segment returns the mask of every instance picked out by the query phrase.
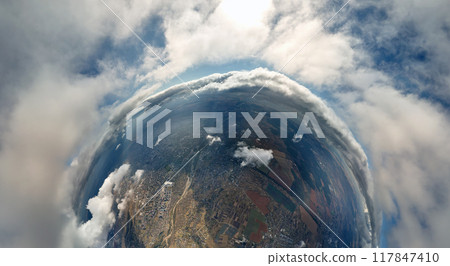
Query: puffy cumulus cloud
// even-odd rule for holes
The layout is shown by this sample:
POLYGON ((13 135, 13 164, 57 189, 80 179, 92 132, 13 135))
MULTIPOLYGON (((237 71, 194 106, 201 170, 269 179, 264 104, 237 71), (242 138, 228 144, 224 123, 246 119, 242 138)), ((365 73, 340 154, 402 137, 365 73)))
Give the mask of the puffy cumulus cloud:
MULTIPOLYGON (((119 210, 118 217, 121 218, 122 218, 127 208, 128 204, 128 203, 133 196, 134 194, 134 189, 129 189, 125 194, 123 198, 119 200, 118 198, 116 201, 117 203, 118 201, 117 208, 119 210)), ((135 175, 132 177, 134 181, 135 179, 133 178, 137 176, 135 175)), ((139 170, 137 171, 141 171, 143 170, 139 170)))
MULTIPOLYGON (((167 44, 164 51, 167 59, 167 66, 162 66, 156 71, 149 73, 146 78, 164 79, 173 77, 175 73, 180 73, 195 64, 202 63, 224 63, 228 61, 246 58, 256 54, 268 36, 270 29, 266 21, 266 14, 272 7, 271 1, 244 1, 226 0, 209 2, 189 1, 177 1, 173 4, 177 7, 163 13, 165 30, 165 36, 167 44)), ((149 60, 154 60, 151 54, 149 60)))
POLYGON ((221 142, 221 138, 217 136, 206 135, 208 136, 206 137, 208 141, 209 145, 211 145, 215 142, 221 142))
MULTIPOLYGON (((274 16, 279 18, 274 24, 271 33, 271 37, 266 46, 261 52, 261 57, 277 69, 283 68, 283 71, 296 77, 301 81, 317 85, 332 85, 339 81, 343 73, 354 69, 355 61, 355 52, 353 47, 357 40, 346 34, 341 32, 329 32, 323 29, 325 23, 332 14, 324 13, 318 13, 319 10, 328 4, 321 1, 303 1, 295 3, 288 1, 282 1, 281 5, 272 10, 274 16), (290 61, 295 56, 295 60, 290 61)), ((345 9, 342 13, 346 13, 345 9)))
POLYGON ((128 202, 128 198, 125 198, 121 199, 117 206, 117 207, 119 211, 118 217, 121 218, 123 216, 124 212, 126 209, 128 202))
MULTIPOLYGON (((283 68, 284 71, 299 78, 302 81, 316 85, 334 85, 341 77, 343 72, 348 71, 354 67, 354 51, 349 37, 341 33, 331 34, 322 33, 318 37, 313 39, 298 55, 294 60, 283 68)), ((306 44, 322 27, 320 20, 312 21, 308 20, 301 24, 285 25, 278 27, 286 27, 289 31, 285 29, 275 41, 264 51, 263 58, 274 65, 278 69, 282 68, 290 58, 306 44), (296 35, 296 39, 291 37, 296 35)))
MULTIPOLYGON (((141 80, 165 80, 171 78, 191 67, 202 63, 221 64, 242 59, 258 59, 278 69, 282 68, 287 73, 312 84, 329 86, 341 80, 343 73, 356 70, 356 63, 364 59, 364 55, 355 53, 355 46, 361 41, 348 33, 348 29, 340 31, 329 31, 322 28, 325 24, 341 6, 339 2, 331 5, 328 1, 241 1, 229 0, 206 2, 194 1, 175 1, 164 8, 158 13, 163 19, 164 34, 166 46, 160 51, 160 55, 167 65, 154 68, 154 55, 148 52, 144 59, 143 65, 148 65, 149 74, 142 74, 141 80), (305 45, 295 59, 285 66, 286 62, 305 45)), ((345 8, 342 13, 349 12, 345 8)))
POLYGON ((279 69, 302 47, 307 44, 299 55, 285 67, 284 71, 306 82, 318 85, 332 85, 342 78, 342 73, 354 69, 355 57, 354 47, 358 40, 350 35, 340 32, 330 32, 323 29, 323 24, 342 6, 334 5, 330 8, 329 1, 240 1, 230 0, 206 2, 192 1, 176 1, 158 13, 164 20, 164 32, 166 43, 164 50, 160 54, 168 65, 154 68, 154 56, 150 51, 144 59, 144 65, 150 65, 149 72, 140 79, 164 80, 173 77, 191 67, 202 63, 221 64, 240 59, 261 59, 270 65, 279 69))
POLYGON ((247 148, 249 147, 244 145, 246 144, 241 144, 235 151, 233 155, 234 158, 237 158, 242 159, 241 166, 243 167, 249 165, 257 165, 259 166, 264 165, 268 165, 270 161, 273 157, 272 150, 267 150, 259 148, 247 148))
POLYGON ((405 247, 441 247, 448 246, 450 234, 445 228, 450 216, 449 200, 450 182, 447 175, 450 171, 450 160, 448 153, 450 146, 448 140, 450 136, 450 122, 447 112, 413 95, 404 95, 390 87, 374 87, 365 92, 361 101, 351 103, 349 107, 355 127, 363 143, 367 146, 372 165, 372 169, 376 184, 378 197, 387 220, 394 219, 396 224, 391 230, 388 236, 389 245, 405 247))
MULTIPOLYGON (((97 195, 89 200, 86 208, 91 212, 93 218, 78 226, 74 220, 65 231, 64 245, 70 246, 99 247, 103 246, 107 240, 107 235, 116 220, 116 216, 113 210, 114 198, 114 192, 117 192, 121 181, 129 172, 130 164, 123 164, 123 165, 110 174, 104 181, 97 195)), ((120 202, 117 207, 121 214, 126 205, 126 199, 120 202)))
POLYGON ((138 170, 136 170, 136 171, 132 178, 134 182, 136 182, 140 181, 141 178, 145 171, 140 169, 138 170))
MULTIPOLYGON (((134 193, 134 189, 130 188, 132 189, 127 190, 127 191, 123 197, 124 198, 118 199, 116 199, 117 204, 117 208, 119 211, 118 217, 121 218, 125 212, 128 205, 129 200, 133 197, 134 193)), ((141 181, 141 179, 145 171, 141 169, 137 169, 139 170, 136 170, 134 175, 131 178, 135 184, 140 184, 137 182, 141 181)))
POLYGON ((119 203, 117 204, 117 208, 119 211, 118 217, 121 218, 125 212, 126 210, 129 199, 129 195, 131 195, 133 194, 133 190, 129 190, 124 198, 120 199, 119 203))

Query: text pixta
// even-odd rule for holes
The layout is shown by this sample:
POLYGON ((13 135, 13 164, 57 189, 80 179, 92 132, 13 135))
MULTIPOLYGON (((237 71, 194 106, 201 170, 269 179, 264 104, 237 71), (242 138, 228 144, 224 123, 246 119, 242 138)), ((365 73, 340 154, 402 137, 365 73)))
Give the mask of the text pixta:
POLYGON ((323 252, 320 254, 313 255, 303 254, 280 254, 276 253, 275 255, 268 255, 268 264, 274 263, 297 262, 328 262, 327 257, 327 255, 323 252))
MULTIPOLYGON (((200 138, 201 132, 201 120, 215 119, 215 127, 202 127, 207 134, 223 134, 224 122, 223 124, 224 116, 224 112, 193 112, 193 138, 200 138)), ((318 138, 325 138, 324 134, 313 112, 306 112, 303 116, 299 128, 292 138, 295 140, 302 140, 303 135, 315 133, 318 138)), ((249 138, 253 131, 258 138, 268 138, 262 130, 259 125, 266 115, 266 112, 258 112, 254 117, 248 112, 240 112, 240 113, 247 123, 246 128, 240 138, 249 138)), ((280 138, 287 138, 287 131, 288 119, 297 119, 298 115, 297 112, 270 112, 270 119, 275 119, 279 120, 279 126, 280 138)), ((236 122, 236 117, 238 113, 234 112, 228 112, 228 138, 237 138, 237 130, 238 126, 236 122)))

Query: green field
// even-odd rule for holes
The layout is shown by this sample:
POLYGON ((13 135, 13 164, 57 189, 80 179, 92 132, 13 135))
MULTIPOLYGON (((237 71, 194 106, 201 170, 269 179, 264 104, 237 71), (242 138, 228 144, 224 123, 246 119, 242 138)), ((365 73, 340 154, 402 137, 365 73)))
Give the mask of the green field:
POLYGON ((269 183, 266 189, 267 193, 277 202, 281 204, 287 209, 291 212, 294 212, 296 208, 296 206, 291 200, 275 187, 269 183))
POLYGON ((244 231, 244 235, 248 238, 249 238, 251 233, 255 232, 256 233, 258 231, 260 224, 255 221, 258 220, 264 223, 266 222, 266 220, 265 216, 260 213, 257 209, 251 209, 248 220, 248 223, 244 231))

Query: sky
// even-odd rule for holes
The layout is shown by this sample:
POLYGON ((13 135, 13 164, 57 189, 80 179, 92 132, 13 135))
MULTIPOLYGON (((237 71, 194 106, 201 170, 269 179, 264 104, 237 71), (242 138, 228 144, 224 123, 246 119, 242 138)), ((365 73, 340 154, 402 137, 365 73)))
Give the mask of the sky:
POLYGON ((170 1, 105 0, 55 1, 19 1, 7 0, 0 2, 0 145, 0 246, 45 247, 75 245, 66 239, 67 227, 74 226, 67 207, 73 195, 72 190, 85 169, 69 170, 87 160, 112 115, 129 98, 163 90, 173 85, 211 74, 262 67, 285 74, 321 97, 348 126, 367 154, 374 183, 375 197, 383 216, 382 245, 393 247, 450 247, 450 230, 446 229, 450 216, 450 155, 450 118, 450 66, 450 6, 445 0, 349 1, 317 0, 293 1, 240 1, 232 0, 216 1, 178 0, 170 1), (86 157, 77 157, 82 152, 86 157))

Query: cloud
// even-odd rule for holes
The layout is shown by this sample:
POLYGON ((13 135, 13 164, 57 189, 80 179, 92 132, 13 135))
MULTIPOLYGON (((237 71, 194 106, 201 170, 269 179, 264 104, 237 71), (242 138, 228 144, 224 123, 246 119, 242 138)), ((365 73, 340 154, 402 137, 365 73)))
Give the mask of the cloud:
POLYGON ((450 25, 447 14, 450 9, 443 1, 426 2, 420 1, 367 1, 354 3, 350 12, 355 19, 348 19, 340 29, 351 37, 363 40, 354 46, 356 53, 356 69, 343 73, 342 85, 347 89, 333 92, 333 96, 339 99, 336 104, 345 120, 353 130, 369 156, 376 189, 376 195, 388 228, 384 233, 388 246, 411 247, 449 247, 449 236, 444 228, 443 221, 450 219, 449 199, 446 195, 450 189, 448 174, 450 170, 448 157, 444 151, 450 149, 447 141, 450 124, 448 109, 449 97, 448 90, 442 89, 449 86, 449 69, 443 66, 450 55, 449 47, 441 44, 448 42, 450 36, 445 25, 450 25))
POLYGON ((208 136, 206 138, 208 139, 209 145, 211 145, 215 142, 221 142, 221 138, 217 136, 206 135, 208 136))
POLYGON ((355 9, 354 13, 357 19, 349 22, 349 26, 353 29, 353 33, 361 33, 355 36, 363 40, 362 47, 366 53, 370 56, 372 63, 371 67, 382 71, 393 78, 395 85, 395 89, 410 93, 414 93, 444 104, 448 106, 450 102, 450 93, 443 88, 448 86, 448 80, 450 76, 450 69, 446 66, 450 58, 450 47, 444 44, 450 40, 450 21, 447 14, 450 10, 449 6, 445 0, 439 0, 430 2, 426 1, 373 1, 355 2, 355 9))
MULTIPOLYGON (((277 69, 283 68, 283 71, 296 77, 303 82, 318 85, 335 85, 346 71, 353 69, 355 57, 354 44, 357 40, 352 37, 341 32, 330 33, 322 28, 326 20, 327 13, 319 15, 317 13, 318 6, 323 6, 322 2, 303 1, 296 3, 288 1, 272 10, 274 16, 279 18, 273 26, 271 33, 271 37, 266 46, 261 51, 261 57, 267 62, 271 64, 277 69), (301 50, 301 52, 296 55, 295 59, 286 64, 294 54, 301 50)), ((345 16, 348 8, 341 11, 341 16, 345 16)))
POLYGON ((239 146, 235 151, 233 157, 236 158, 243 159, 241 163, 242 168, 243 167, 249 165, 255 166, 268 165, 270 161, 273 157, 272 150, 266 150, 259 148, 249 148, 246 146, 239 146))
POLYGON ((115 200, 118 202, 117 207, 117 208, 119 211, 118 217, 121 219, 126 210, 128 203, 130 199, 134 194, 134 190, 132 189, 131 189, 126 192, 124 197, 122 199, 118 200, 115 200))
MULTIPOLYGON (((121 218, 126 210, 128 203, 131 197, 133 197, 134 193, 134 191, 133 189, 129 189, 125 194, 122 199, 116 199, 116 202, 118 202, 117 208, 119 211, 118 217, 121 218)), ((145 171, 141 169, 137 169, 139 170, 136 170, 134 175, 131 178, 135 184, 140 184, 137 182, 141 181, 141 179, 145 171)))
POLYGON ((136 170, 135 174, 132 177, 133 181, 136 182, 140 181, 141 178, 145 171, 143 170, 136 170))
MULTIPOLYGON (((126 77, 131 71, 114 58, 113 64, 99 54, 106 37, 116 39, 115 27, 117 23, 100 2, 80 1, 75 5, 70 1, 29 3, 24 1, 0 2, 0 35, 5 36, 0 39, 0 146, 0 213, 0 246, 16 247, 54 247, 59 245, 61 234, 67 219, 61 214, 70 202, 72 188, 62 186, 73 186, 80 177, 66 175, 68 164, 79 151, 84 149, 80 145, 91 145, 103 128, 109 110, 102 103, 106 95, 127 95, 127 87, 135 81, 126 77), (83 74, 86 68, 97 67, 99 72, 94 75, 83 74)), ((85 165, 83 159, 79 158, 81 168, 85 165)), ((139 6, 134 5, 134 10, 141 11, 139 6)), ((120 12, 127 12, 126 7, 120 12)))
POLYGON ((450 149, 450 145, 448 141, 450 137, 450 121, 446 112, 413 95, 404 95, 390 87, 373 87, 363 95, 365 100, 349 104, 349 110, 352 114, 354 126, 357 130, 362 142, 367 146, 371 160, 373 172, 376 184, 378 197, 386 218, 395 220, 395 224, 387 238, 391 245, 403 247, 440 247, 447 246, 450 235, 446 229, 446 223, 450 218, 450 209, 448 203, 448 194, 450 190, 450 183, 448 176, 450 169, 450 159, 447 153, 450 149))
MULTIPOLYGON (((163 11, 161 14, 164 19, 166 46, 163 54, 168 66, 161 66, 156 71, 152 71, 145 75, 144 79, 163 80, 168 79, 194 65, 204 63, 224 63, 234 60, 248 58, 256 54, 264 44, 264 40, 269 36, 270 28, 266 21, 266 15, 273 6, 271 1, 256 1, 257 4, 252 5, 255 1, 247 3, 231 0, 221 1, 204 2, 194 1, 178 1, 174 3, 171 9, 163 11), (245 13, 245 16, 238 16, 238 12, 245 13)), ((154 61, 153 56, 149 54, 143 61, 154 61)))
MULTIPOLYGON (((121 181, 129 173, 130 165, 128 164, 123 164, 106 178, 101 186, 97 195, 89 200, 86 208, 90 211, 92 218, 81 225, 77 226, 76 230, 72 231, 73 235, 70 236, 66 235, 66 245, 70 238, 72 238, 73 243, 71 244, 77 246, 77 244, 86 247, 101 247, 106 243, 108 234, 116 220, 116 216, 113 210, 114 198, 114 192, 117 192, 121 181)), ((118 207, 121 212, 126 203, 123 200, 118 207)))
POLYGON ((128 198, 126 197, 122 199, 121 199, 117 206, 117 207, 119 211, 118 217, 121 218, 123 215, 126 209, 128 202, 128 198))
POLYGON ((64 180, 62 179, 67 163, 76 151, 81 142, 91 143, 88 132, 94 129, 96 122, 100 124, 102 114, 96 110, 96 103, 104 92, 112 88, 106 74, 94 80, 71 80, 66 79, 65 73, 51 67, 43 66, 40 71, 40 75, 28 89, 20 95, 20 100, 14 107, 9 116, 8 124, 1 138, 2 148, 0 152, 0 204, 2 210, 11 210, 1 216, 6 218, 0 220, 0 228, 10 233, 4 239, 6 246, 56 246, 59 236, 59 231, 62 225, 59 212, 61 199, 57 193, 64 180), (29 219, 30 214, 34 219, 29 219))

